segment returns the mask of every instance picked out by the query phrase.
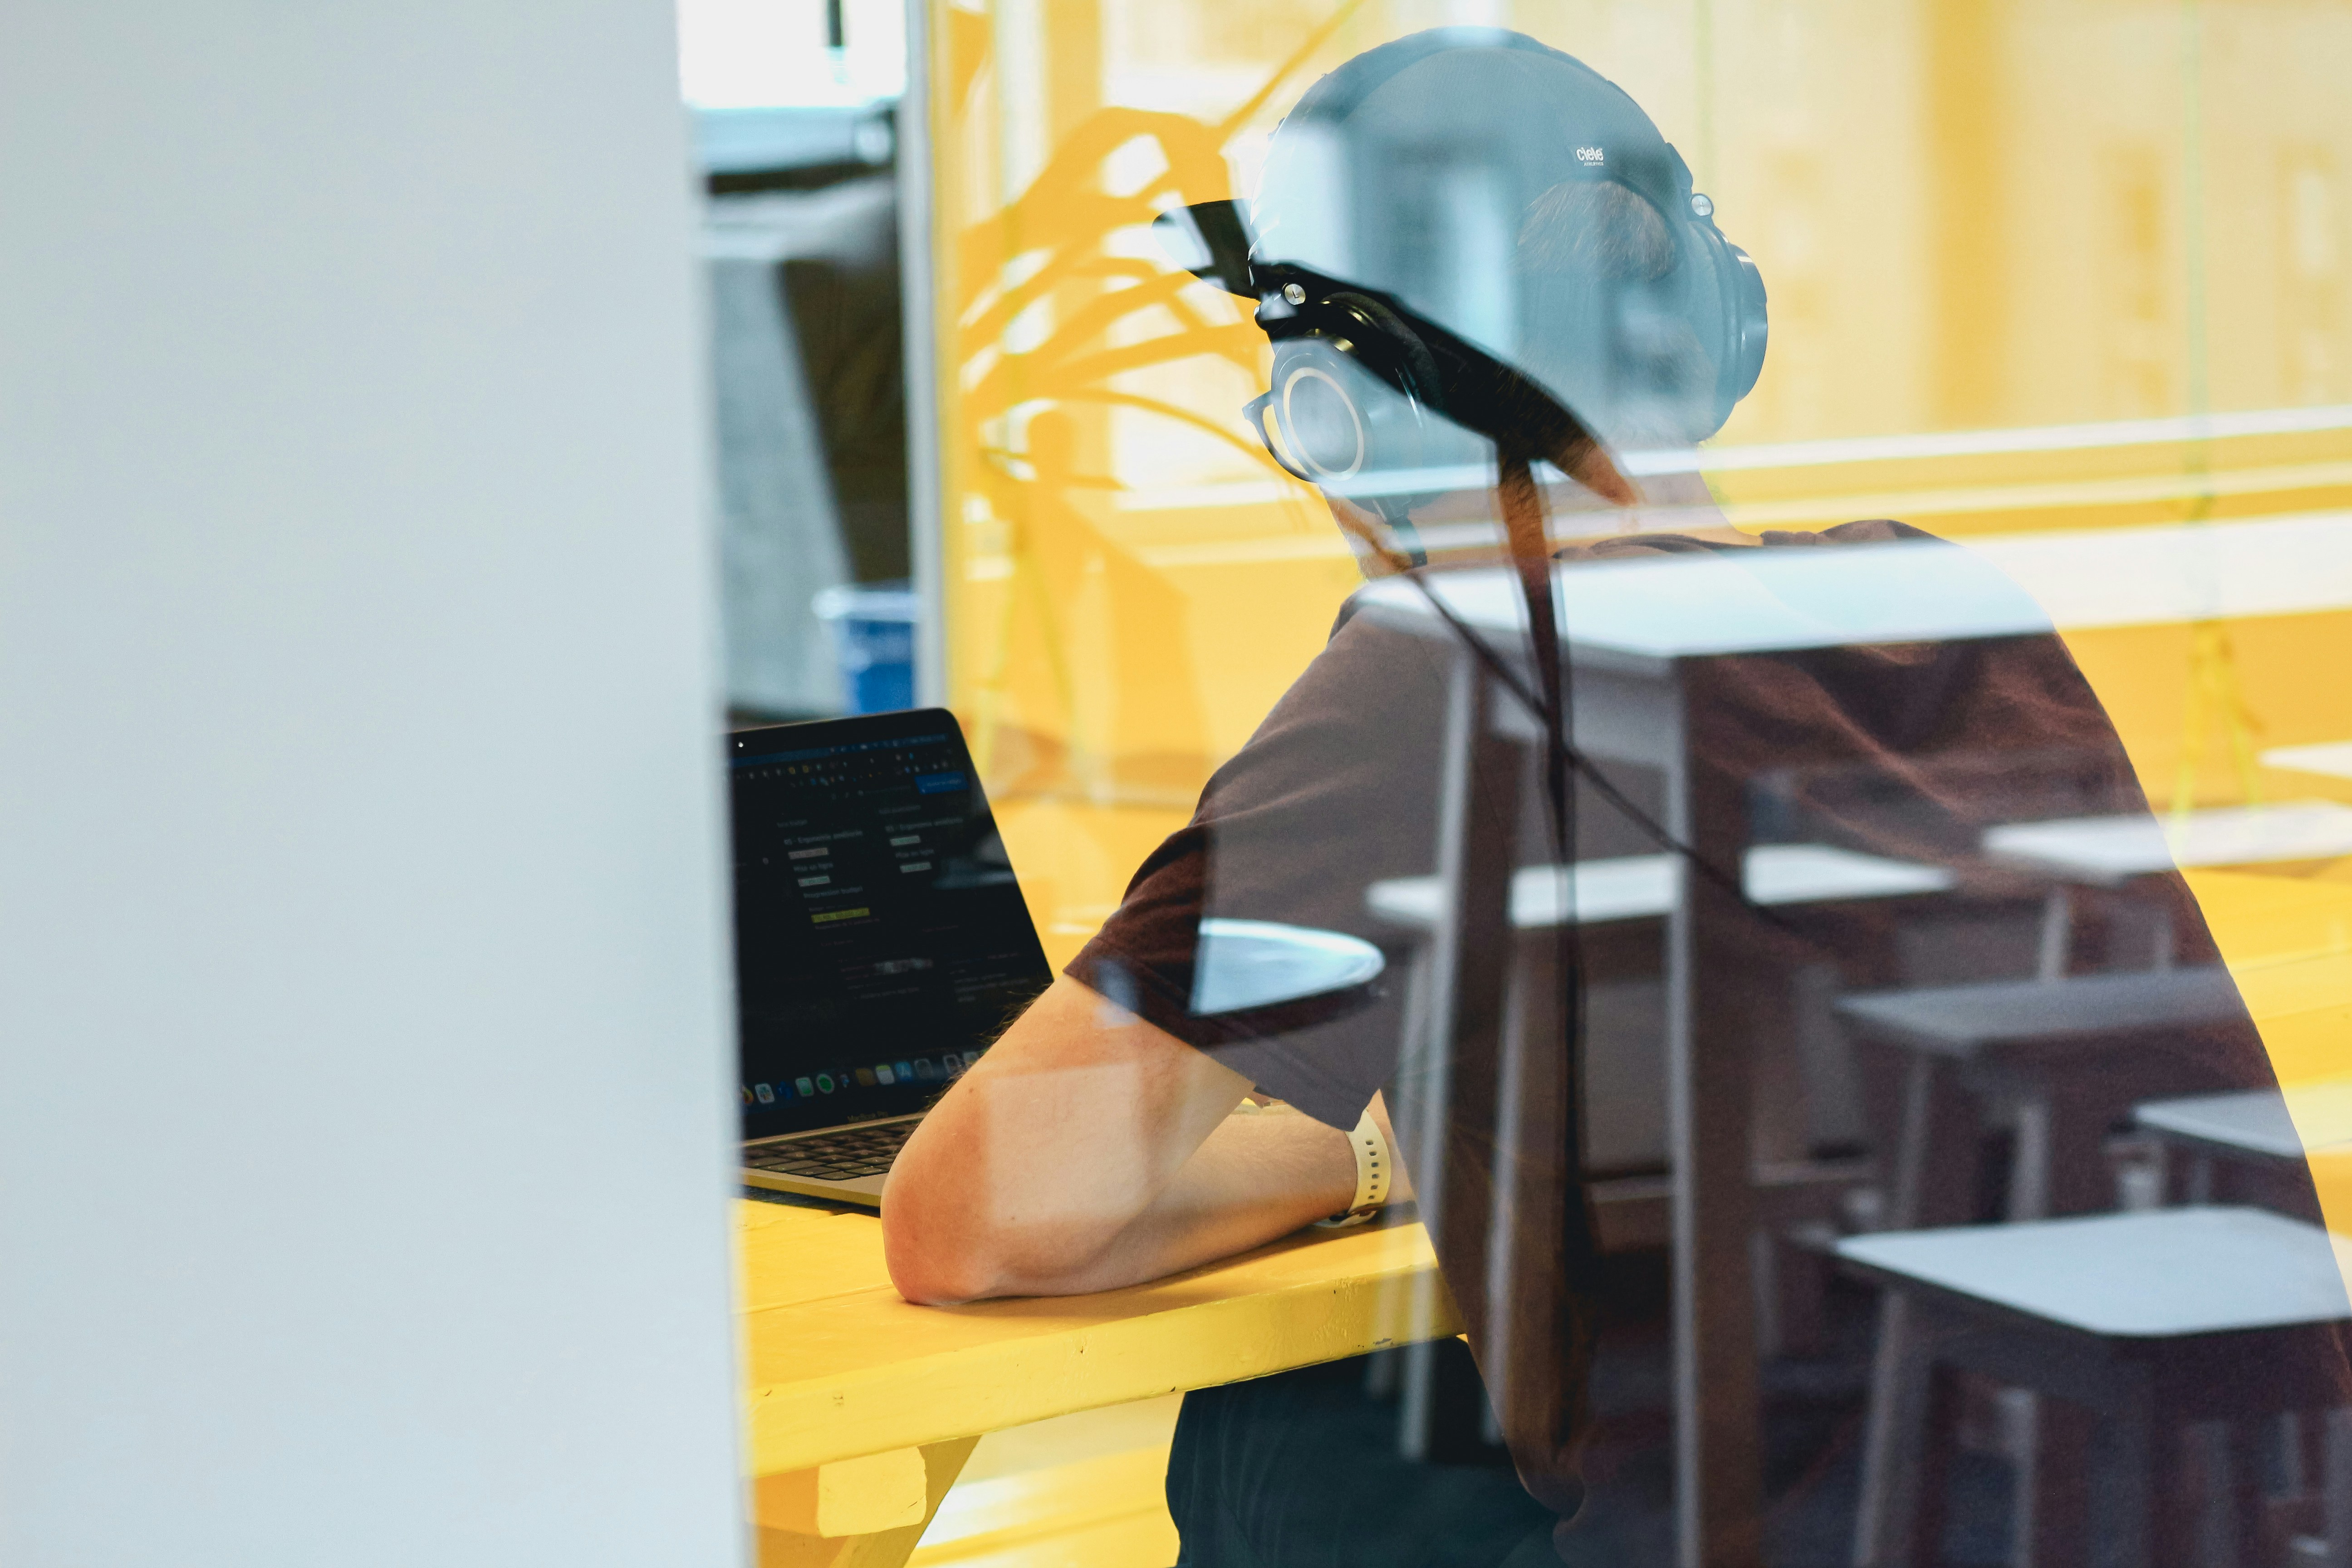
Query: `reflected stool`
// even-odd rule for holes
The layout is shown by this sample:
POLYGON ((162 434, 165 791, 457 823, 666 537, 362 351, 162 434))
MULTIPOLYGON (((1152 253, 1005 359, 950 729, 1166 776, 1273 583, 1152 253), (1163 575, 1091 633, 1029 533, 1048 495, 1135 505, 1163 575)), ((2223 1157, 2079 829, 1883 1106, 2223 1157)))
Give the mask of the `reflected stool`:
POLYGON ((2257 1467, 2259 1435, 2269 1418, 2298 1411, 2326 1415, 2321 1539, 2302 1561, 2352 1565, 2352 1420, 2347 1420, 2338 1326, 2351 1317, 2341 1268, 2352 1251, 2315 1226, 2252 1208, 2182 1207, 2119 1215, 1853 1237, 1837 1244, 1841 1259, 1889 1288, 1873 1393, 1853 1560, 1864 1568, 1937 1562, 1948 1514, 1948 1478, 1958 1411, 1955 1373, 1967 1370, 2040 1394, 2033 1544, 2048 1563, 2260 1568, 2264 1506, 2257 1467))
POLYGON ((2180 1195, 2189 1204, 2223 1202, 2251 1205, 2319 1221, 2308 1173, 2323 1160, 2341 1161, 2352 1148, 2352 1083, 2303 1085, 2286 1092, 2268 1088, 2147 1101, 2134 1107, 2134 1121, 2179 1158, 2180 1195))
POLYGON ((1848 996, 1835 1009, 1859 1042, 1898 1049, 1906 1055, 1887 1214, 1889 1229, 1966 1222, 1975 1186, 1964 1152, 1973 1149, 1982 1105, 2005 1101, 2017 1112, 2005 1217, 2021 1220, 2112 1207, 2115 1189, 2103 1148, 2109 1128, 2179 1068, 2147 1047, 2171 1035, 2243 1018, 2242 1004, 2226 970, 2217 965, 1937 987, 1848 996))

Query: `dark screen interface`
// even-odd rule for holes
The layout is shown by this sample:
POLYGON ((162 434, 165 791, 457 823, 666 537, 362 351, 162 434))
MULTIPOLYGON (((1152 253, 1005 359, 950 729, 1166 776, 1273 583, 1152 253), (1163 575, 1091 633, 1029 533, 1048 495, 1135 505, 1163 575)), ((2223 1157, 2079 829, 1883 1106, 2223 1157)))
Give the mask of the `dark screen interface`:
POLYGON ((1051 978, 1029 915, 952 716, 939 710, 739 732, 730 738, 741 1095, 747 1138, 919 1111, 968 1066, 1051 978))

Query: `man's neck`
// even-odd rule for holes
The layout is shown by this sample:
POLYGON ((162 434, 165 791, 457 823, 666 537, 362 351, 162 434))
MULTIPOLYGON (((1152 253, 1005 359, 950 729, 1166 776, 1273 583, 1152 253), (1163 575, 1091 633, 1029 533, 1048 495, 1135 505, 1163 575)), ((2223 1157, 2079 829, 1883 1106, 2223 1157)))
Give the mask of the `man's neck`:
MULTIPOLYGON (((1623 508, 1566 478, 1542 487, 1553 538, 1563 542, 1580 538, 1672 533, 1721 544, 1753 546, 1759 541, 1731 527, 1708 489, 1695 448, 1643 450, 1626 465, 1641 495, 1641 505, 1623 508)), ((1493 521, 1496 501, 1491 489, 1457 490, 1415 509, 1412 521, 1423 529, 1442 532, 1451 525, 1493 521)), ((1333 513, 1356 549, 1360 566, 1369 579, 1387 575, 1402 563, 1385 559, 1374 543, 1391 537, 1386 525, 1369 512, 1334 498, 1333 513)), ((1498 537, 1490 552, 1447 550, 1442 553, 1445 564, 1472 564, 1488 557, 1499 562, 1504 553, 1498 537)))
POLYGON ((1617 531, 1627 534, 1669 532, 1716 542, 1751 546, 1759 542, 1730 526, 1699 470, 1696 449, 1685 448, 1668 453, 1644 453, 1635 480, 1643 500, 1641 507, 1619 512, 1624 523, 1617 531))

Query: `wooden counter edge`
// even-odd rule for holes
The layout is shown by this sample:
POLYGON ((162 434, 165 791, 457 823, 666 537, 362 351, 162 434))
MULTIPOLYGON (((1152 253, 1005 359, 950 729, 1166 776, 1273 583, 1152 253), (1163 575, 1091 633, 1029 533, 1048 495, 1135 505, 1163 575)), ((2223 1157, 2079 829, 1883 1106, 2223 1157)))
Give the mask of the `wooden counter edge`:
MULTIPOLYGON (((1299 1248, 1291 1241, 1131 1290, 1068 1300, 1096 1314, 1060 1327, 866 1368, 842 1376, 751 1389, 746 1420, 753 1477, 801 1470, 842 1458, 977 1436, 1070 1413, 1245 1379, 1460 1331, 1458 1316, 1438 1277, 1425 1234, 1417 1224, 1360 1236, 1364 1242, 1383 1237, 1375 1266, 1190 1300, 1181 1297, 1226 1277, 1242 1285, 1257 1266, 1299 1248), (1121 1313, 1120 1298, 1177 1297, 1169 1307, 1121 1313)), ((945 1310, 986 1313, 986 1305, 945 1310)))

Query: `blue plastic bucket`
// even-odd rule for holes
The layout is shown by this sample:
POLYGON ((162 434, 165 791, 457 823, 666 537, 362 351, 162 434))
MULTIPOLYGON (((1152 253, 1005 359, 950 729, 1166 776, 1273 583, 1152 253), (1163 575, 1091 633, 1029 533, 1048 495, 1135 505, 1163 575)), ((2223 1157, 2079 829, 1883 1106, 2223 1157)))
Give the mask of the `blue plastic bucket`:
POLYGON ((845 710, 853 714, 899 710, 914 707, 914 635, 919 611, 919 599, 904 584, 883 584, 830 587, 814 595, 814 609, 829 629, 843 682, 845 710))

